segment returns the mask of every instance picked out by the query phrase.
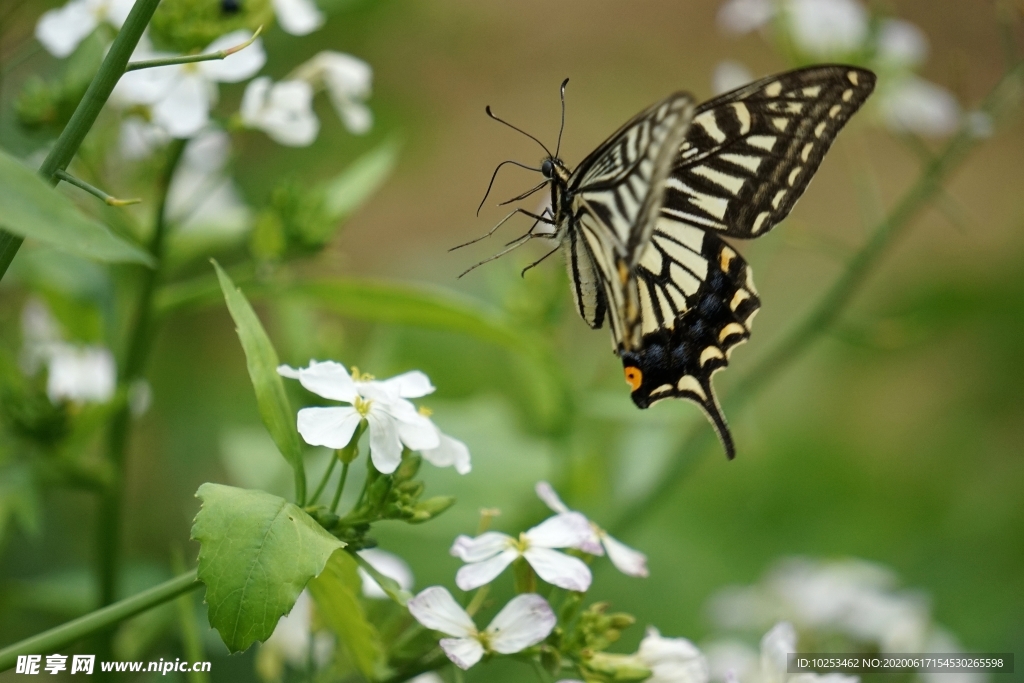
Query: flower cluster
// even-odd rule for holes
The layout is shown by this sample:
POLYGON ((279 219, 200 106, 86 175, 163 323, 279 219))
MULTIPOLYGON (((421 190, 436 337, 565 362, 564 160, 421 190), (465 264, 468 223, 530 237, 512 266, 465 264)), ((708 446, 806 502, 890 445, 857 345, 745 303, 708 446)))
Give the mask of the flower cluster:
MULTIPOLYGON (((171 138, 191 138, 209 129, 218 96, 218 84, 243 82, 256 76, 268 60, 261 41, 245 29, 237 29, 222 34, 201 50, 201 54, 225 54, 221 59, 188 63, 173 63, 127 72, 118 82, 112 101, 127 112, 121 138, 147 144, 128 146, 130 159, 171 138)), ((372 127, 372 115, 365 103, 371 92, 372 70, 366 63, 353 56, 334 51, 323 51, 296 69, 292 75, 274 84, 266 75, 252 80, 247 86, 235 121, 243 127, 262 130, 281 145, 306 146, 314 141, 321 127, 312 107, 315 93, 324 89, 349 132, 362 135, 372 127)), ((36 25, 36 38, 53 55, 62 59, 72 54, 81 42, 103 24, 119 29, 133 5, 133 0, 72 0, 63 6, 44 13, 36 25)), ((305 35, 323 26, 325 17, 312 0, 273 0, 277 22, 288 34, 305 35)), ((148 36, 144 35, 133 56, 133 61, 156 60, 171 62, 186 56, 156 48, 148 36)))
MULTIPOLYGON (((891 571, 863 560, 817 561, 804 558, 789 558, 778 562, 757 585, 725 588, 710 599, 709 610, 716 627, 730 635, 717 638, 704 646, 712 666, 713 677, 722 681, 737 680, 741 683, 764 680, 765 673, 759 669, 766 660, 779 661, 785 671, 785 655, 769 656, 765 652, 794 652, 798 634, 806 634, 809 642, 830 642, 831 651, 860 651, 864 649, 886 653, 907 652, 960 652, 959 646, 949 633, 932 622, 927 600, 918 592, 897 588, 897 579, 891 571), (775 623, 762 641, 760 655, 734 635, 760 631, 775 623)), ((771 680, 787 680, 783 676, 771 680)))
MULTIPOLYGON (((917 26, 905 20, 888 16, 873 16, 860 0, 727 0, 720 6, 717 19, 720 28, 727 33, 738 34, 760 31, 797 64, 838 61, 866 66, 879 74, 879 90, 871 105, 887 127, 896 132, 906 132, 933 137, 945 136, 957 129, 963 117, 957 100, 949 91, 918 76, 916 71, 926 60, 929 49, 927 37, 917 26)), ((752 75, 742 64, 728 60, 719 65, 714 72, 713 81, 716 92, 725 92, 753 80, 752 75)), ((984 135, 985 123, 969 119, 971 126, 984 135)))

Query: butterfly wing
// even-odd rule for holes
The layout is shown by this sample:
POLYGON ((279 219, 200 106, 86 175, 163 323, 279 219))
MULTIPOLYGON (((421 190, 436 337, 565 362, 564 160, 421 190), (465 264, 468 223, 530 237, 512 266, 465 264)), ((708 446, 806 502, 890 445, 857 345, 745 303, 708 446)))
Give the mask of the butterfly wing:
POLYGON ((732 349, 749 338, 751 322, 760 305, 750 268, 740 255, 714 233, 663 215, 657 221, 649 244, 636 269, 636 282, 641 311, 642 343, 636 349, 620 351, 627 381, 632 385, 632 399, 641 409, 667 398, 683 398, 697 403, 712 422, 730 458, 734 455, 733 440, 711 384, 713 374, 727 366, 732 349))
POLYGON ((701 104, 697 109, 678 158, 667 181, 663 212, 677 219, 736 238, 754 238, 764 234, 789 214, 811 179, 839 131, 873 91, 875 79, 874 73, 849 66, 827 65, 801 69, 765 78, 701 104))
POLYGON ((572 199, 564 246, 578 312, 591 327, 601 327, 606 316, 610 323, 614 347, 633 348, 639 341, 639 306, 632 272, 662 208, 664 188, 693 113, 693 100, 688 94, 676 93, 638 114, 585 159, 568 179, 568 191, 572 199))
POLYGON ((641 312, 641 344, 620 352, 634 402, 643 409, 663 398, 685 398, 698 404, 711 420, 730 459, 734 454, 733 441, 711 384, 713 374, 727 366, 732 348, 749 338, 753 317, 760 305, 749 266, 719 235, 752 239, 765 233, 785 217, 802 194, 839 130, 871 93, 876 78, 869 72, 841 65, 800 69, 764 79, 698 106, 669 177, 660 216, 634 270, 641 312))

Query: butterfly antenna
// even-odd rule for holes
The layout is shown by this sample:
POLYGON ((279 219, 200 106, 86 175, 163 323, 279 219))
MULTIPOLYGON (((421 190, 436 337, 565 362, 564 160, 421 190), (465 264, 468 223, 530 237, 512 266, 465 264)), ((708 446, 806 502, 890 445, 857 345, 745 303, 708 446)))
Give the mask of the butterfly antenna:
POLYGON ((556 147, 555 158, 559 158, 560 147, 565 121, 565 90, 570 78, 566 78, 562 83, 560 87, 561 109, 561 122, 556 147))
POLYGON ((531 171, 540 172, 541 169, 531 167, 513 160, 506 160, 499 164, 493 173, 486 192, 478 207, 476 214, 478 216, 492 188, 498 172, 505 164, 512 164, 531 171))
POLYGON ((539 139, 532 135, 506 121, 498 117, 492 113, 491 109, 488 104, 485 108, 486 114, 491 118, 505 125, 535 141, 539 145, 540 145, 549 157, 552 156, 550 151, 539 139))
POLYGON ((459 275, 457 279, 460 279, 467 274, 480 266, 497 259, 515 249, 529 239, 532 236, 528 233, 510 243, 511 245, 494 255, 474 265, 459 275))
POLYGON ((549 184, 550 180, 544 180, 540 184, 518 196, 502 202, 497 205, 499 206, 504 206, 527 198, 549 184))

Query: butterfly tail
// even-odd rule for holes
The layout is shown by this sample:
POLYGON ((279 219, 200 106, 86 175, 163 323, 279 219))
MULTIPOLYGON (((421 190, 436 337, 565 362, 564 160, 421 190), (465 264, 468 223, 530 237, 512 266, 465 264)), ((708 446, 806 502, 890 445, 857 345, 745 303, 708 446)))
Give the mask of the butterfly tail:
POLYGON ((706 395, 708 396, 707 400, 698 402, 703 411, 706 415, 714 428, 726 454, 727 459, 731 460, 735 458, 735 448, 733 439, 728 424, 715 395, 709 383, 705 390, 706 395))

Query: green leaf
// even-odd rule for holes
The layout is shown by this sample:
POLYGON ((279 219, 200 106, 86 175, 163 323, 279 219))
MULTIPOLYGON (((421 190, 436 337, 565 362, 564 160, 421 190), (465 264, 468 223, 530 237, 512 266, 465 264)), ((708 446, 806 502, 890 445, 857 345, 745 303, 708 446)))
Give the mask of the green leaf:
POLYGON ((326 207, 328 212, 335 221, 348 217, 376 192, 390 174, 397 160, 399 145, 394 141, 388 141, 356 160, 344 171, 328 183, 325 188, 326 207))
POLYGON ((332 553, 346 545, 327 532, 301 509, 284 499, 264 492, 207 483, 201 486, 196 495, 204 503, 193 524, 191 537, 200 543, 198 577, 206 585, 210 624, 216 629, 231 652, 245 651, 255 640, 263 641, 271 635, 280 617, 289 611, 308 581, 323 571, 332 553))
POLYGON ((383 662, 383 651, 379 634, 372 624, 368 622, 359 598, 361 583, 356 563, 347 552, 335 552, 323 572, 309 583, 308 587, 317 605, 319 614, 335 633, 354 664, 365 677, 372 680, 376 671, 383 662))
POLYGON ((277 370, 279 359, 271 342, 249 302, 219 265, 213 261, 224 297, 233 320, 246 357, 248 371, 254 388, 259 409, 263 421, 279 450, 291 465, 295 473, 296 495, 302 505, 305 500, 305 478, 302 456, 302 448, 296 428, 295 417, 287 397, 282 379, 277 370))
POLYGON ((0 150, 0 228, 24 238, 31 238, 80 256, 108 262, 132 262, 153 266, 155 262, 150 254, 138 246, 116 235, 105 226, 83 214, 68 198, 56 191, 35 173, 8 154, 0 150))

